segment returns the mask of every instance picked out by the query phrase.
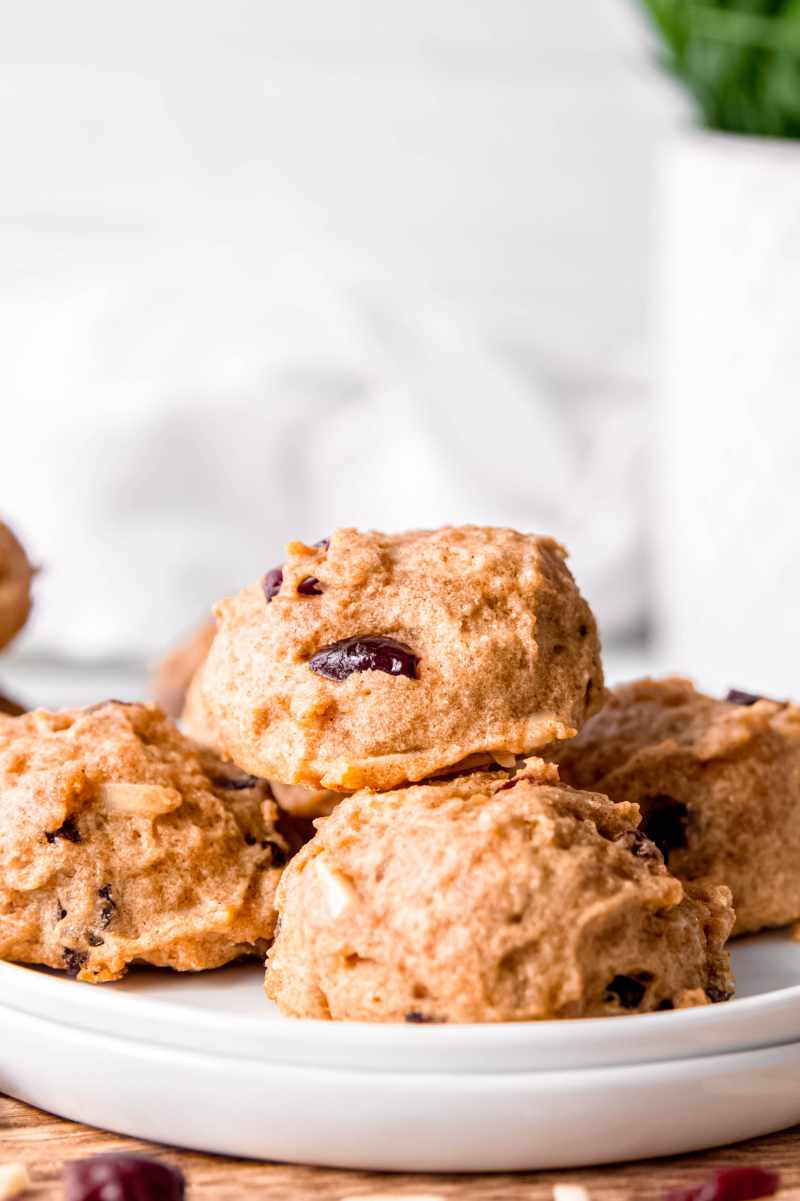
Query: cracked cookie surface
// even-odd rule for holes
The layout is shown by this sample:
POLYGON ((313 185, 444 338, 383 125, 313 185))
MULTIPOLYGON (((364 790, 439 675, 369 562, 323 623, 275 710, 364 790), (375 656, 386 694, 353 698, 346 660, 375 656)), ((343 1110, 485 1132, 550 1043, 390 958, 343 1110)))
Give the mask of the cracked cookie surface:
POLYGON ((686 889, 668 871, 656 847, 637 832, 638 809, 559 785, 555 769, 534 759, 513 781, 500 773, 482 773, 379 795, 362 792, 343 801, 286 869, 278 890, 279 932, 267 959, 266 992, 287 1016, 329 1019, 423 1022, 487 1022, 615 1015, 702 1004, 728 998, 733 988, 725 942, 733 920, 727 888, 686 889))
POLYGON ((266 787, 187 740, 155 706, 111 702, 81 710, 50 713, 40 710, 18 717, 0 717, 0 958, 63 969, 88 983, 119 979, 133 961, 191 971, 215 967, 245 955, 264 955, 275 926, 274 896, 288 846, 276 828, 276 807, 266 787))
POLYGON ((703 880, 726 884, 732 891, 736 917, 736 935, 800 920, 800 707, 734 691, 729 702, 699 693, 686 678, 640 679, 613 689, 603 710, 589 721, 576 739, 553 750, 563 780, 575 786, 605 792, 613 801, 638 803, 643 813, 642 829, 661 846, 672 871, 684 881, 703 880))
POLYGON ((601 702, 603 687, 596 622, 566 566, 564 550, 551 539, 495 528, 463 527, 389 535, 343 528, 315 547, 291 542, 286 563, 217 608, 218 632, 197 678, 193 707, 206 736, 247 772, 286 783, 344 792, 363 788, 386 789, 425 778, 481 752, 501 758, 532 752, 553 739, 568 737, 601 702))

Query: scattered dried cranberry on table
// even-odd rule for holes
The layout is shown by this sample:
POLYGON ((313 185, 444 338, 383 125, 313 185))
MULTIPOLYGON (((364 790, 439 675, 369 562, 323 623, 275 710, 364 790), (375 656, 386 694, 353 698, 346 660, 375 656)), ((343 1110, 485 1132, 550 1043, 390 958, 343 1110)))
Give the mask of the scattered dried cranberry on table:
POLYGON ((63 1174, 65 1201, 183 1201, 185 1194, 185 1180, 179 1169, 150 1156, 124 1153, 110 1153, 65 1163, 63 1174))

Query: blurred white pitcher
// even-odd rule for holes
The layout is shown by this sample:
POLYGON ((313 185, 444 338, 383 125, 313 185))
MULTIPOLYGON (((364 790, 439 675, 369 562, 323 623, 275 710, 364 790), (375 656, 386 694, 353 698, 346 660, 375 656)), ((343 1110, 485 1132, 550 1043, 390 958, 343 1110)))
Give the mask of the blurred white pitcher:
POLYGON ((663 174, 658 304, 659 364, 656 592, 660 617, 661 659, 719 689, 731 684, 780 696, 800 694, 800 636, 797 629, 800 588, 800 144, 700 132, 687 135, 669 151, 663 174))

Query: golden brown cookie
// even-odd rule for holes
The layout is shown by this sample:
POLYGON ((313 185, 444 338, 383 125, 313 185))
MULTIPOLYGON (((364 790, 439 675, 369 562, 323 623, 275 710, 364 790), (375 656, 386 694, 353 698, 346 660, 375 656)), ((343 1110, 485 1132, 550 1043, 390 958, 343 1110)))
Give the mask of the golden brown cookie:
MULTIPOLYGON (((297 785, 284 784, 272 779, 267 782, 274 797, 285 812, 299 818, 313 818, 329 814, 344 794, 322 789, 312 789, 297 785)), ((225 753, 218 740, 216 732, 213 728, 200 692, 199 679, 196 674, 189 687, 181 717, 181 726, 198 743, 211 748, 224 759, 225 753)))
POLYGON ((733 921, 729 891, 721 887, 686 891, 667 869, 657 848, 637 832, 638 809, 558 785, 556 771, 535 760, 514 781, 498 773, 485 773, 378 795, 363 792, 343 801, 329 818, 318 821, 318 833, 290 863, 278 888, 279 931, 268 957, 266 991, 286 1016, 406 1022, 491 1022, 636 1013, 727 999, 733 986, 724 944, 733 921))
POLYGON ((734 692, 729 702, 698 693, 689 680, 676 678, 659 680, 644 679, 614 688, 604 709, 588 722, 578 737, 554 751, 562 779, 576 787, 606 792, 613 801, 638 803, 643 813, 642 830, 662 848, 671 870, 684 881, 704 880, 726 884, 732 891, 736 916, 735 933, 742 934, 800 919, 800 707, 734 692))
POLYGON ((88 983, 118 979, 134 961, 192 971, 216 967, 244 955, 263 954, 274 931, 274 895, 288 846, 275 827, 276 808, 265 786, 191 744, 155 706, 111 702, 83 710, 55 713, 40 711, 0 720, 0 958, 64 969, 88 983))
POLYGON ((213 618, 208 618, 194 630, 188 639, 178 645, 164 657, 157 668, 153 682, 153 694, 157 703, 165 713, 176 719, 180 718, 184 709, 188 689, 195 674, 206 658, 216 631, 216 624, 213 618))
POLYGON ((8 644, 24 625, 31 610, 31 583, 34 571, 21 544, 8 526, 0 522, 0 649, 8 644))
POLYGON ((218 631, 198 679, 204 719, 216 743, 245 770, 286 783, 345 792, 364 787, 385 789, 430 776, 477 753, 487 753, 502 762, 572 734, 601 701, 603 688, 599 643, 594 619, 566 566, 564 550, 551 540, 506 529, 466 527, 388 535, 342 528, 316 547, 290 542, 286 564, 217 607, 218 631))

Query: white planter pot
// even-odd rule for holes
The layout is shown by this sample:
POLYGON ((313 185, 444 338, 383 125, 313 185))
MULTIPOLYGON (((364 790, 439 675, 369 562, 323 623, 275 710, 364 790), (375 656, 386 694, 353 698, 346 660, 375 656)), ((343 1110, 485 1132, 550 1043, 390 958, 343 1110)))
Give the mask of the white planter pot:
POLYGON ((658 369, 655 575, 661 660, 716 689, 733 684, 778 695, 800 694, 800 143, 688 132, 669 150, 664 165, 661 196, 657 301, 658 369))

